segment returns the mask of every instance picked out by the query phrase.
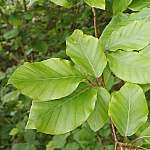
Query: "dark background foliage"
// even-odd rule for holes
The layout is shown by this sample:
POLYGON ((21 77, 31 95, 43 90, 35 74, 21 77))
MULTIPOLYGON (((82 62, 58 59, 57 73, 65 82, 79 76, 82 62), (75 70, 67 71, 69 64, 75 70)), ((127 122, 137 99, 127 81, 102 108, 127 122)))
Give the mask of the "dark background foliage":
MULTIPOLYGON (((93 16, 91 8, 81 1, 76 5, 70 9, 67 9, 57 6, 50 2, 45 0, 34 1, 32 4, 27 1, 22 0, 0 0, 0 150, 52 150, 56 149, 69 150, 105 150, 113 149, 110 129, 108 125, 98 132, 96 133, 90 130, 86 123, 81 127, 70 133, 58 136, 53 136, 44 134, 31 130, 26 130, 25 127, 27 120, 31 103, 31 100, 27 97, 22 95, 11 86, 7 85, 8 78, 18 65, 22 64, 26 61, 32 62, 42 60, 53 57, 67 58, 65 51, 65 39, 76 29, 80 29, 84 31, 84 33, 94 35, 93 16)), ((109 15, 105 12, 101 10, 97 10, 97 19, 98 27, 97 25, 99 36, 108 23, 110 19, 109 15)))

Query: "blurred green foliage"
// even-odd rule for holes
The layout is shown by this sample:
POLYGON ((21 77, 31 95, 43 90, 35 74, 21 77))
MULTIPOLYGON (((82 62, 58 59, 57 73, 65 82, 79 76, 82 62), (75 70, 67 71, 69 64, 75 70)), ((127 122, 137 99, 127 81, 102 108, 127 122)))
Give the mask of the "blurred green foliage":
MULTIPOLYGON (((111 132, 108 126, 96 133, 90 130, 86 124, 72 132, 64 135, 54 136, 46 135, 41 133, 37 133, 31 130, 26 130, 25 127, 27 120, 31 103, 31 101, 28 97, 21 95, 19 91, 15 90, 12 86, 8 86, 7 83, 8 79, 17 66, 26 61, 36 61, 46 59, 52 57, 57 57, 66 58, 65 49, 65 39, 76 29, 81 29, 88 34, 94 34, 93 19, 91 8, 81 1, 76 5, 70 9, 66 9, 55 5, 49 1, 43 0, 36 1, 12 0, 0 0, 0 150, 53 150, 57 149, 66 150, 105 150, 113 149, 111 138, 111 132)), ((103 10, 97 10, 98 32, 100 34, 110 19, 103 10)))

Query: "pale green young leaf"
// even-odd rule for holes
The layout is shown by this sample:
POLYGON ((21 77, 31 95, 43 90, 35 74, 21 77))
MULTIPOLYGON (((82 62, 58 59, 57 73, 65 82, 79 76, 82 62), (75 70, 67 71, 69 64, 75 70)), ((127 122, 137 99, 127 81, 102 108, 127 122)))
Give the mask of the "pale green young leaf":
POLYGON ((36 101, 45 101, 49 100, 58 99, 62 97, 64 97, 72 93, 83 79, 81 75, 68 60, 62 60, 57 58, 53 58, 44 61, 32 63, 26 63, 18 68, 13 74, 9 80, 8 84, 12 84, 24 94, 32 98, 36 101))
POLYGON ((106 27, 104 30, 100 39, 104 45, 105 47, 105 49, 107 49, 106 44, 108 43, 111 36, 112 32, 118 30, 122 27, 126 26, 134 21, 150 21, 150 8, 146 8, 141 11, 137 13, 133 13, 129 15, 130 14, 118 14, 117 16, 113 16, 112 20, 110 22, 106 27))
POLYGON ((140 50, 142 49, 150 43, 150 21, 134 21, 129 24, 114 31, 111 36, 108 45, 108 50, 113 51, 117 51, 115 50, 121 49, 127 51, 140 50))
POLYGON ((127 83, 117 92, 114 92, 112 95, 111 101, 109 107, 109 114, 113 122, 122 136, 130 136, 134 134, 147 120, 148 116, 148 108, 144 93, 141 87, 135 84, 127 83))
POLYGON ((87 75, 90 75, 94 77, 99 77, 102 73, 107 63, 106 56, 105 56, 103 47, 100 43, 98 39, 94 37, 89 35, 83 34, 83 32, 79 30, 75 30, 73 34, 67 39, 67 49, 66 51, 68 56, 70 56, 72 60, 76 65, 80 71, 87 75))
POLYGON ((139 52, 141 54, 150 58, 150 44, 147 46, 139 52))
POLYGON ((89 6, 97 8, 104 9, 105 11, 105 0, 85 0, 85 1, 89 6))
POLYGON ((138 53, 139 52, 132 52, 116 51, 118 52, 108 54, 108 60, 111 71, 119 78, 125 81, 127 81, 133 83, 145 84, 150 83, 150 59, 147 57, 143 55, 138 53))
POLYGON ((73 130, 79 126, 87 120, 91 112, 94 110, 95 104, 97 97, 97 90, 87 86, 88 85, 82 84, 81 84, 75 92, 69 96, 58 100, 49 101, 45 102, 33 102, 32 105, 27 125, 27 129, 36 129, 39 131, 44 133, 57 135, 58 134, 63 134, 73 130))
POLYGON ((89 124, 91 129, 95 131, 97 131, 105 125, 105 124, 108 120, 109 119, 108 114, 108 107, 110 99, 110 95, 107 90, 103 88, 99 88, 97 95, 97 99, 94 111, 91 114, 87 121, 88 121, 88 125, 89 124))
POLYGON ((150 7, 150 0, 132 0, 134 1, 130 4, 132 5, 128 5, 130 6, 128 7, 134 11, 140 11, 144 8, 146 7, 150 7))

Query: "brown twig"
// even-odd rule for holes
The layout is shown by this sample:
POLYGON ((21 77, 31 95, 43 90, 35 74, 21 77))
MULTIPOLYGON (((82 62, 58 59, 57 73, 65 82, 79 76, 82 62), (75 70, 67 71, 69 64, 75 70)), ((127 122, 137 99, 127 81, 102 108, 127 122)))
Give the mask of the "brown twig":
POLYGON ((131 144, 118 142, 118 144, 119 144, 121 149, 124 150, 126 148, 133 149, 144 150, 148 150, 145 148, 140 146, 136 146, 131 144))
POLYGON ((118 142, 118 141, 115 128, 112 121, 111 121, 112 135, 114 142, 114 150, 117 150, 118 142))
POLYGON ((96 13, 95 8, 92 7, 93 16, 93 20, 95 33, 95 37, 97 37, 98 38, 97 25, 96 13))

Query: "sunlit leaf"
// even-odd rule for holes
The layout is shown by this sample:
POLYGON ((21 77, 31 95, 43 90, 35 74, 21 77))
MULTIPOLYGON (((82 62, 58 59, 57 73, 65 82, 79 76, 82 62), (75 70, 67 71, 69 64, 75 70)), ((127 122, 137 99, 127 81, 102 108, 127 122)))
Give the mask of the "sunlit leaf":
POLYGON ((45 102, 33 102, 32 105, 28 122, 27 127, 29 129, 36 129, 41 132, 51 134, 63 134, 72 130, 79 126, 86 121, 90 114, 94 109, 97 96, 97 90, 86 86, 87 85, 81 84, 75 92, 69 96, 58 100, 56 100, 45 102))
POLYGON ((127 83, 119 90, 121 91, 115 92, 112 95, 112 96, 109 108, 109 114, 112 119, 113 122, 122 136, 130 136, 134 134, 147 120, 148 116, 148 108, 144 93, 142 89, 138 85, 129 83, 127 83))
POLYGON ((61 98, 66 96, 72 93, 83 79, 81 75, 74 67, 69 61, 56 58, 52 58, 44 61, 32 63, 26 63, 18 68, 13 74, 9 80, 9 84, 12 84, 17 88, 24 94, 31 97, 32 98, 36 101, 44 101, 61 98))
POLYGON ((118 52, 108 54, 108 59, 110 68, 115 75, 119 78, 125 81, 131 82, 134 83, 145 84, 150 83, 150 59, 147 57, 143 55, 136 52, 130 52, 116 51, 118 52))
POLYGON ((102 73, 107 63, 102 44, 101 45, 98 39, 94 37, 89 35, 83 34, 83 32, 79 30, 75 30, 73 34, 67 39, 67 55, 70 56, 73 61, 77 66, 81 72, 85 73, 86 75, 90 75, 95 77, 99 77, 102 73))
POLYGON ((85 1, 89 6, 102 9, 105 9, 105 0, 85 0, 85 1))
POLYGON ((118 29, 113 32, 110 38, 110 40, 108 44, 108 50, 115 51, 119 49, 121 49, 127 51, 140 50, 142 49, 150 43, 150 22, 148 21, 133 21, 133 22, 129 24, 126 26, 122 27, 118 29))
POLYGON ((131 9, 134 11, 140 11, 144 8, 146 7, 150 7, 150 1, 148 0, 133 0, 133 1, 129 7, 131 9))

